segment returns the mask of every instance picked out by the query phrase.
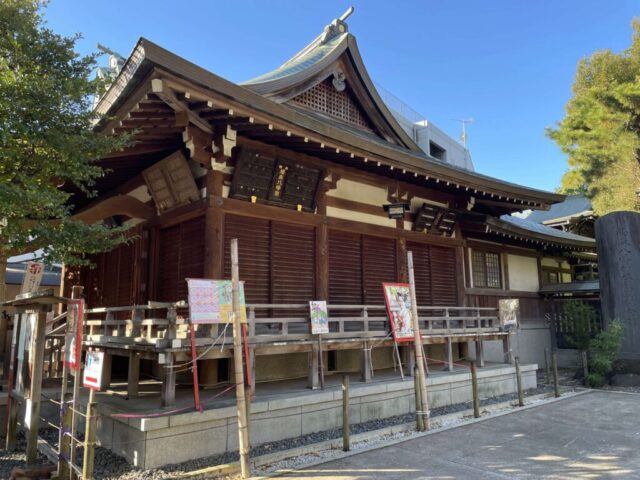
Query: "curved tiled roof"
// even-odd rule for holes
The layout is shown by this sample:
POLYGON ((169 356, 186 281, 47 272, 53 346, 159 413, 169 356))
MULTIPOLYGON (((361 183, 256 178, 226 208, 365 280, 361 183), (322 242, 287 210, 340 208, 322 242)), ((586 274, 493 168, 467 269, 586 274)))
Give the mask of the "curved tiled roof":
POLYGON ((350 33, 346 32, 331 39, 324 44, 320 42, 320 36, 286 62, 277 68, 271 71, 259 76, 239 84, 250 88, 253 85, 278 80, 283 78, 306 70, 318 64, 333 53, 347 37, 350 33))
POLYGON ((569 219, 576 216, 593 213, 590 199, 583 196, 577 195, 567 196, 566 201, 552 205, 550 209, 546 211, 533 211, 527 218, 529 221, 542 224, 551 223, 565 219, 569 219))
POLYGON ((499 218, 487 218, 487 225, 492 230, 498 229, 503 233, 507 233, 516 236, 520 236, 528 238, 534 238, 540 241, 551 243, 587 248, 595 248, 595 240, 591 238, 560 230, 522 218, 509 215, 504 215, 499 218))

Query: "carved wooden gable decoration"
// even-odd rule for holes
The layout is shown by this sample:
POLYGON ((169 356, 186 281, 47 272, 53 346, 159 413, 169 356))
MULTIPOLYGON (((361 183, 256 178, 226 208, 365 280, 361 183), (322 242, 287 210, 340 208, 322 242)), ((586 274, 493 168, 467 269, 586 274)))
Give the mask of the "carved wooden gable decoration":
POLYGON ((346 86, 344 80, 336 83, 336 77, 329 77, 320 83, 303 92, 292 99, 291 102, 297 105, 328 116, 366 130, 372 132, 375 130, 369 118, 352 94, 346 86))

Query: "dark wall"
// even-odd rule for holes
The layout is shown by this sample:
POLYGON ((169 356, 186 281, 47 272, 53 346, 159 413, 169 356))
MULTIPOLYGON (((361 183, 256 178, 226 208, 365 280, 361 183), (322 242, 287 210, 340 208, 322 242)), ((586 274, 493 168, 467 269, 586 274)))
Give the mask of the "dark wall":
POLYGON ((640 359, 640 214, 632 212, 615 212, 605 215, 596 221, 596 235, 602 311, 604 325, 615 319, 622 321, 625 327, 621 351, 621 358, 640 359))

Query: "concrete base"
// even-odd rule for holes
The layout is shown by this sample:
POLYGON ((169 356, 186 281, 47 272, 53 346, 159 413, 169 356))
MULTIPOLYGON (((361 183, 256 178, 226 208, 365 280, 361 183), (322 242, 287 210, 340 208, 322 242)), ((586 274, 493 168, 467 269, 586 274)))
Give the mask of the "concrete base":
MULTIPOLYGON (((189 412, 150 418, 113 418, 111 414, 126 411, 128 404, 120 399, 111 402, 105 394, 99 396, 98 440, 100 444, 123 456, 134 465, 143 468, 154 468, 238 449, 237 421, 232 391, 215 402, 219 406, 202 412, 189 412)), ((286 388, 286 383, 279 387, 258 385, 257 394, 251 406, 251 442, 253 446, 331 429, 341 427, 342 395, 340 388, 341 375, 327 376, 327 388, 323 391, 311 392, 302 388, 286 388)), ((351 378, 350 401, 350 423, 359 423, 409 413, 415 411, 413 380, 410 376, 403 381, 392 376, 394 372, 377 372, 371 384, 358 383, 355 375, 351 378)), ((432 372, 428 382, 430 408, 434 408, 471 401, 470 375, 467 368, 452 372, 432 372)), ((478 371, 480 397, 489 397, 512 393, 516 390, 515 369, 511 365, 489 365, 478 371)), ((525 389, 536 388, 536 365, 522 365, 523 385, 525 389)), ((204 401, 213 394, 202 392, 204 401)))

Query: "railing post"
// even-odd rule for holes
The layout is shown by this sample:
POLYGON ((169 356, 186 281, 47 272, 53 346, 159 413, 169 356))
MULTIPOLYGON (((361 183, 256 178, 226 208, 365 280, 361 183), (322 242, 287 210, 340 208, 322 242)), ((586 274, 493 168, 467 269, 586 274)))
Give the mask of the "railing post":
MULTIPOLYGON (((109 331, 110 327, 109 323, 114 320, 113 319, 113 314, 111 311, 107 311, 106 315, 105 316, 105 321, 103 333, 104 336, 109 336, 109 331)), ((116 336, 120 336, 119 328, 120 327, 116 327, 116 336)), ((91 326, 90 329, 90 334, 93 334, 92 330, 93 326, 91 326)))
POLYGON ((129 351, 129 359, 127 381, 127 399, 136 398, 139 393, 140 362, 140 358, 138 354, 134 351, 129 351))
POLYGON ((484 354, 484 345, 482 340, 479 336, 475 343, 476 347, 476 356, 477 366, 481 368, 485 367, 484 354))
POLYGON ((361 315, 363 319, 363 331, 366 333, 370 332, 369 331, 368 309, 367 307, 368 306, 364 306, 361 315))
POLYGON ((372 369, 371 362, 372 364, 371 349, 371 344, 367 341, 363 341, 362 354, 361 379, 363 382, 367 383, 371 381, 372 375, 372 369))

